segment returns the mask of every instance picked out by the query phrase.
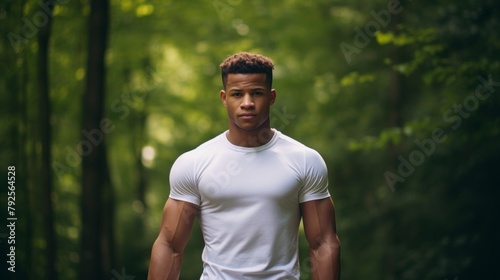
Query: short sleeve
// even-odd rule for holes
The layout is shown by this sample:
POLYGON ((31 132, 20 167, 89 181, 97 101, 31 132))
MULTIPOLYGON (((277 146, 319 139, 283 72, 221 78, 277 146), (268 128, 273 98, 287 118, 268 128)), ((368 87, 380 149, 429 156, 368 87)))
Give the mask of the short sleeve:
POLYGON ((174 163, 171 169, 169 178, 170 182, 170 193, 169 197, 175 199, 184 201, 199 205, 201 200, 198 189, 195 171, 195 166, 192 155, 192 152, 188 152, 181 155, 174 163))
POLYGON ((326 198, 331 196, 328 189, 328 173, 326 164, 321 156, 317 151, 311 149, 307 149, 305 156, 305 162, 303 172, 303 176, 302 180, 303 184, 300 190, 299 195, 299 203, 326 198))

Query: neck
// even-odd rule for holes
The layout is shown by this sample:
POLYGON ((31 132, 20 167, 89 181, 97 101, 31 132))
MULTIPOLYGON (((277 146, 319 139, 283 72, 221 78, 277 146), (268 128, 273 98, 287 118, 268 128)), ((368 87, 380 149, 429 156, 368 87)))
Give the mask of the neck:
POLYGON ((230 123, 228 132, 226 136, 228 140, 231 144, 243 147, 256 147, 261 146, 267 143, 273 138, 274 132, 270 127, 269 121, 267 121, 267 124, 264 124, 255 129, 251 130, 244 130, 232 123, 230 123))

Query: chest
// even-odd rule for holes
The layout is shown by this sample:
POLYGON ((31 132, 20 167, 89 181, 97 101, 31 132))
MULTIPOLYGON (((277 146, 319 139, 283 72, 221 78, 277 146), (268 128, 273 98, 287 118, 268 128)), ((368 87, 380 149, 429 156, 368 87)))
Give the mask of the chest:
POLYGON ((298 164, 285 157, 275 154, 264 154, 239 154, 228 156, 218 156, 211 159, 206 165, 200 175, 198 187, 202 201, 202 205, 209 205, 216 206, 220 204, 228 204, 243 205, 253 203, 257 201, 262 202, 268 201, 272 204, 280 205, 284 206, 296 203, 298 199, 298 195, 301 184, 300 172, 298 164))

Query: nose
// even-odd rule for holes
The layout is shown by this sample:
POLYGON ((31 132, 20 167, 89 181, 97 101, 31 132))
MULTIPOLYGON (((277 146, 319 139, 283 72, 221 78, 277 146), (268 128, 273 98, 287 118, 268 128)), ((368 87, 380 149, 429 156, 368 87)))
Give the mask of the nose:
POLYGON ((254 102, 252 96, 249 94, 245 94, 242 99, 241 106, 241 107, 246 109, 251 108, 254 106, 254 102))

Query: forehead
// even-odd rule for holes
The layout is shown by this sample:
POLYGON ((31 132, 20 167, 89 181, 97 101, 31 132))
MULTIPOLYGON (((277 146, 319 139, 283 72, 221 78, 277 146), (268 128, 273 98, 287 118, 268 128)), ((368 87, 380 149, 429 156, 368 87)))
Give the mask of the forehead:
POLYGON ((227 79, 226 85, 227 89, 236 88, 257 87, 268 88, 268 84, 267 79, 265 73, 252 73, 250 74, 228 74, 227 79))

